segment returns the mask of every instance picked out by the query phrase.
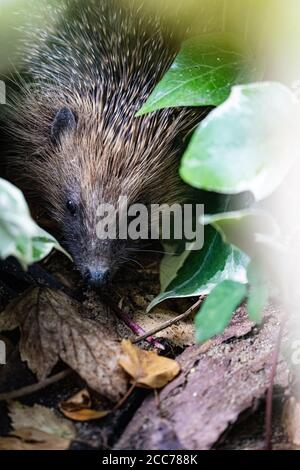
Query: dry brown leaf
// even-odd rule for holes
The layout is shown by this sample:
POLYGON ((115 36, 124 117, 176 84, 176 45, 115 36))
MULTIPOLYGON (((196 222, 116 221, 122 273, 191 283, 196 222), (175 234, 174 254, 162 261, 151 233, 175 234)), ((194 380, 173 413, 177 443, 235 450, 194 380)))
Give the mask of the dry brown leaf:
POLYGON ((67 400, 60 403, 59 407, 62 413, 67 417, 75 421, 87 421, 99 419, 104 417, 108 415, 109 411, 101 410, 95 410, 90 408, 92 404, 90 395, 87 389, 84 389, 79 392, 67 400))
POLYGON ((37 404, 32 407, 28 407, 23 405, 18 402, 12 402, 9 406, 9 414, 13 430, 8 437, 4 437, 0 438, 0 450, 63 450, 68 448, 71 442, 75 437, 75 429, 73 424, 58 416, 50 409, 37 404))
POLYGON ((296 446, 300 446, 300 403, 296 401, 295 397, 291 397, 285 404, 283 412, 283 424, 289 438, 290 442, 296 446))
POLYGON ((123 355, 120 357, 119 363, 127 373, 131 376, 133 381, 137 386, 154 389, 163 387, 177 376, 180 371, 180 365, 174 360, 159 356, 156 352, 150 351, 146 351, 134 346, 129 340, 122 340, 123 355))
MULTIPOLYGON (((13 329, 18 325, 21 331, 20 350, 22 360, 27 361, 29 367, 37 376, 40 381, 48 376, 59 358, 76 371, 92 388, 113 401, 117 401, 125 394, 128 384, 126 375, 119 365, 118 360, 121 353, 121 347, 108 320, 100 322, 92 320, 82 312, 80 304, 61 292, 43 288, 35 288, 28 291, 20 298, 13 301, 0 316, 0 330, 13 329)), ((102 308, 103 318, 108 319, 112 314, 103 304, 102 308)))

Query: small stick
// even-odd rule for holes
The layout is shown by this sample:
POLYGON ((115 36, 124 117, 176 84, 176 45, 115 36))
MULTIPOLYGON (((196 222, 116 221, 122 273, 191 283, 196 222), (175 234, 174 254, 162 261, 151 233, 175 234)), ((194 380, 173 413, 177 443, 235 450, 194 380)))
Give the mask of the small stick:
POLYGON ((150 335, 148 334, 147 333, 145 337, 145 330, 139 325, 132 320, 129 315, 119 308, 119 307, 108 301, 109 304, 119 318, 137 335, 143 335, 139 338, 143 338, 153 346, 159 349, 164 350, 165 348, 161 343, 150 335))
POLYGON ((159 411, 160 412, 161 412, 160 401, 160 396, 158 391, 155 387, 154 392, 156 406, 159 411))
POLYGON ((136 386, 136 381, 134 381, 131 385, 130 387, 125 394, 115 406, 112 411, 114 412, 118 410, 129 397, 135 388, 136 386))
POLYGON ((150 336, 162 331, 171 326, 179 321, 184 319, 188 317, 193 311, 199 307, 202 302, 202 297, 200 297, 195 304, 192 305, 187 311, 182 314, 179 315, 173 319, 169 320, 154 328, 150 330, 146 333, 132 340, 132 343, 137 343, 148 338, 150 336))
POLYGON ((20 389, 5 393, 0 393, 0 401, 7 401, 12 400, 23 397, 29 395, 49 386, 50 385, 59 381, 63 379, 73 372, 71 369, 67 369, 48 378, 44 380, 31 385, 26 386, 21 388, 20 389))

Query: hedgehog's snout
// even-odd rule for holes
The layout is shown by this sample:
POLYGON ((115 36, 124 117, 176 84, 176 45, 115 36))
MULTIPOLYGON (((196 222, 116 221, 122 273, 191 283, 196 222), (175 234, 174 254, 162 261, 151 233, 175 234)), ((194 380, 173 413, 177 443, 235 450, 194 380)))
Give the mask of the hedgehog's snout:
POLYGON ((96 269, 92 268, 87 268, 84 274, 84 278, 87 283, 93 287, 97 287, 99 288, 107 286, 111 280, 111 271, 107 268, 100 268, 96 269))

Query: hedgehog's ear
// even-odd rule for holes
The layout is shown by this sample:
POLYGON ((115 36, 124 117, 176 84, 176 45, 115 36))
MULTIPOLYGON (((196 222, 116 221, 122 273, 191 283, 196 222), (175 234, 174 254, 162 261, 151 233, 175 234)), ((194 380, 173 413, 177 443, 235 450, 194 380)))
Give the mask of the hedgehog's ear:
POLYGON ((63 107, 56 114, 51 127, 51 139, 54 144, 59 144, 61 139, 62 135, 68 132, 72 132, 76 127, 76 119, 75 115, 71 109, 67 107, 63 107))

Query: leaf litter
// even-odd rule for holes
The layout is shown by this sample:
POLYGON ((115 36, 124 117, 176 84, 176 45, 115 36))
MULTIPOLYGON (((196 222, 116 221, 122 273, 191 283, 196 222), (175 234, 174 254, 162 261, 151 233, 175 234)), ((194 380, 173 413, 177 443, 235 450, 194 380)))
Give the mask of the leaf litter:
MULTIPOLYGON (((51 365, 61 359, 73 368, 85 379, 88 386, 117 404, 113 409, 117 409, 119 403, 124 402, 123 398, 128 396, 129 380, 133 384, 137 375, 123 371, 119 363, 124 357, 124 351, 119 340, 125 337, 133 337, 131 333, 99 299, 99 295, 89 291, 83 306, 64 295, 47 289, 35 288, 23 294, 21 298, 14 301, 0 316, 0 331, 12 329, 19 325, 21 329, 21 349, 23 360, 28 360, 28 365, 33 367, 40 380, 51 372, 51 365), (88 360, 84 363, 76 358, 78 347, 74 348, 74 338, 83 344, 92 338, 92 353, 96 353, 97 367, 92 364, 93 360, 86 351, 88 360), (47 352, 43 348, 52 341, 56 345, 47 352), (72 341, 67 351, 63 351, 64 341, 72 341), (30 328, 30 315, 38 318, 30 328), (106 343, 108 347, 112 357, 107 357, 106 343), (111 394, 112 383, 117 384, 111 394), (114 378, 115 370, 119 379, 114 378), (72 354, 76 356, 71 359, 72 354)), ((123 307, 134 320, 139 322, 146 331, 155 325, 155 310, 149 315, 145 315, 145 306, 157 292, 157 287, 148 272, 132 282, 130 275, 125 283, 114 286, 116 299, 124 297, 123 307)), ((233 338, 242 338, 253 330, 253 323, 246 319, 244 308, 240 308, 224 333, 197 348, 201 358, 211 354, 212 349, 233 338)), ((75 414, 69 418, 76 421, 95 419, 94 412, 107 414, 110 410, 107 405, 99 409, 98 403, 89 405, 81 395, 82 405, 76 404, 77 399, 73 396, 67 402, 72 403, 66 407, 65 411, 75 414)), ((178 334, 173 335, 175 325, 164 332, 160 332, 157 336, 165 336, 171 344, 181 347, 194 343, 192 323, 192 318, 187 322, 179 322, 177 330, 178 334)), ((166 318, 164 314, 174 317, 185 310, 184 300, 179 302, 167 302, 158 308, 158 323, 162 323, 166 318)), ((14 445, 22 443, 24 449, 28 443, 28 433, 14 430, 14 436, 8 436, 18 440, 11 443, 14 445)), ((34 441, 44 447, 45 436, 36 435, 45 431, 35 430, 34 441)), ((129 354, 125 362, 133 362, 130 367, 134 372, 134 355, 131 350, 134 346, 130 345, 129 354)), ((157 386, 152 377, 146 385, 141 382, 140 386, 146 388, 151 383, 157 386)), ((218 387, 225 388, 221 380, 218 387)), ((186 380, 184 376, 181 380, 177 378, 180 382, 186 380)), ((62 442, 54 444, 63 446, 62 442)), ((84 350, 88 349, 86 344, 84 350)), ((59 408, 63 412, 63 407, 59 408)))
MULTIPOLYGON (((266 313, 266 320, 261 328, 255 328, 251 334, 236 339, 231 326, 231 340, 224 342, 226 335, 215 339, 207 344, 189 347, 177 358, 182 370, 181 374, 159 393, 159 406, 157 406, 155 397, 151 394, 146 398, 116 444, 115 449, 144 449, 163 450, 165 443, 163 437, 166 433, 170 439, 171 448, 196 450, 210 449, 221 437, 225 431, 237 422, 242 413, 256 411, 258 404, 264 397, 269 384, 272 365, 274 345, 278 336, 278 318, 279 312, 269 307, 266 313)), ((282 360, 279 364, 277 384, 284 389, 288 386, 288 374, 286 364, 282 360)), ((241 332, 241 325, 236 323, 237 331, 241 332)))
MULTIPOLYGON (((28 366, 37 376, 38 380, 42 381, 50 374, 54 367, 60 359, 68 365, 80 375, 93 390, 113 402, 119 402, 126 394, 128 388, 130 376, 138 387, 155 388, 161 388, 179 373, 180 367, 176 361, 159 356, 156 352, 143 350, 132 345, 130 341, 123 340, 121 343, 114 324, 115 318, 106 306, 98 302, 98 317, 91 319, 88 314, 88 310, 62 292, 44 288, 37 287, 28 290, 25 294, 11 302, 0 316, 0 331, 12 330, 19 327, 21 332, 21 337, 19 347, 22 360, 27 362, 28 366)), ((108 411, 101 411, 93 410, 84 403, 87 393, 80 394, 61 406, 63 413, 76 420, 85 420, 101 418, 107 415, 108 411), (84 401, 79 403, 79 399, 84 401)))

